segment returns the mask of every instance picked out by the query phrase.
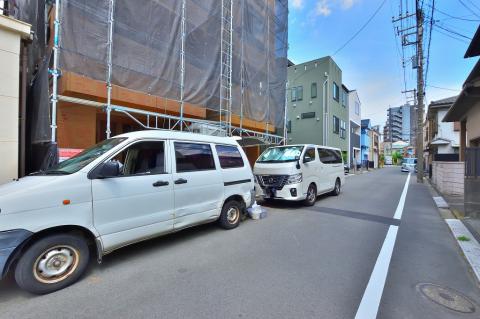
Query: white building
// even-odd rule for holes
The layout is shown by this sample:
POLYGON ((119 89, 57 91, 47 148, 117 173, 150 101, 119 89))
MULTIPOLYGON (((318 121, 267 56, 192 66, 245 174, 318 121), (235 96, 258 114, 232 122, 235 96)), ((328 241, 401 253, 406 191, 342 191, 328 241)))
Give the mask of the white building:
POLYGON ((351 90, 348 94, 349 116, 349 132, 350 136, 349 141, 348 162, 348 166, 352 167, 355 162, 359 165, 361 164, 361 150, 360 146, 361 130, 361 103, 358 94, 357 90, 351 90))

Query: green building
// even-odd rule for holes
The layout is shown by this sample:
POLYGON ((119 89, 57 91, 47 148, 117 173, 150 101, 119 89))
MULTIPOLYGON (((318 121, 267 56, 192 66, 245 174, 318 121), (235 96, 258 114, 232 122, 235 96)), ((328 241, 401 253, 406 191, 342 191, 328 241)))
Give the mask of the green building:
POLYGON ((307 143, 338 147, 344 152, 348 152, 349 141, 348 123, 349 119, 348 102, 348 89, 342 85, 342 71, 331 57, 329 56, 299 64, 289 63, 288 71, 287 118, 287 136, 288 144, 302 144, 307 143))

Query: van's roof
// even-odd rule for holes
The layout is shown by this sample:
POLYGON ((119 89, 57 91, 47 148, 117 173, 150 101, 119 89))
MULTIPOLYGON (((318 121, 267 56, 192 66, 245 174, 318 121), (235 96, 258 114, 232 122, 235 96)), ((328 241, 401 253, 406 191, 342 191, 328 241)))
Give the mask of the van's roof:
POLYGON ((236 139, 231 137, 223 137, 210 135, 206 135, 195 133, 184 132, 169 130, 142 130, 121 134, 114 137, 140 138, 156 138, 163 139, 184 140, 204 142, 211 143, 238 145, 236 139))
POLYGON ((309 144, 290 144, 288 145, 272 146, 273 147, 281 147, 298 146, 306 146, 318 148, 323 148, 328 149, 341 151, 341 149, 333 147, 325 146, 321 145, 309 144))

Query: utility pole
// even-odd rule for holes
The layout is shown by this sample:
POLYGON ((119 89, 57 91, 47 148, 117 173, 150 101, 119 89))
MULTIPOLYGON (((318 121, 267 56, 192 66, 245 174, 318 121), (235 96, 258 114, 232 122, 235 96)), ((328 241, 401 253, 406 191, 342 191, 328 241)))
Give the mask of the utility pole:
POLYGON ((397 34, 401 35, 402 47, 413 45, 416 45, 416 55, 412 61, 416 61, 412 67, 417 69, 417 84, 416 95, 414 92, 414 100, 416 100, 417 112, 417 124, 415 129, 416 143, 417 171, 417 183, 423 183, 424 172, 423 159, 423 119, 424 91, 423 68, 423 22, 424 16, 418 0, 415 0, 415 13, 410 13, 407 11, 404 15, 402 11, 398 18, 392 18, 393 23, 400 21, 401 25, 399 29, 397 26, 397 34), (415 18, 415 25, 401 29, 403 26, 402 21, 410 18, 415 18), (416 37, 415 41, 409 40, 412 35, 416 37))
POLYGON ((419 0, 416 0, 416 10, 417 32, 417 57, 418 61, 417 76, 417 132, 416 136, 417 156, 417 183, 423 183, 424 174, 423 155, 423 117, 424 91, 423 68, 423 12, 419 5, 419 0))

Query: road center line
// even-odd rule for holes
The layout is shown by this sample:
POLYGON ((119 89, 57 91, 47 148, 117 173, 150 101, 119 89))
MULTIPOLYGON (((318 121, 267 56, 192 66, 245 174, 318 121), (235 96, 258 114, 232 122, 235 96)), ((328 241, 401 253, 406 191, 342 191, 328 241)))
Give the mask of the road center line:
MULTIPOLYGON (((357 311, 355 319, 374 319, 377 315, 386 280, 398 230, 398 226, 392 225, 389 228, 368 283, 357 311)), ((407 179, 394 215, 394 219, 401 219, 402 215, 410 179, 410 174, 409 172, 407 179)))

